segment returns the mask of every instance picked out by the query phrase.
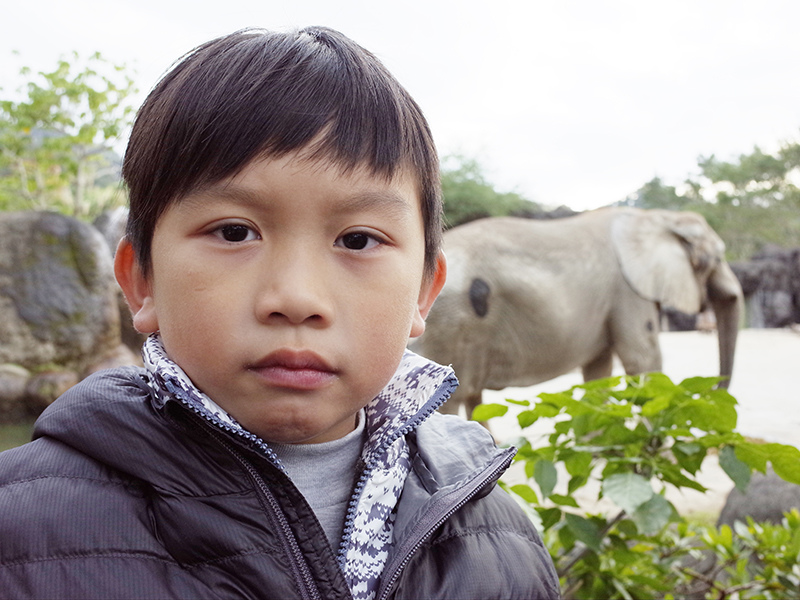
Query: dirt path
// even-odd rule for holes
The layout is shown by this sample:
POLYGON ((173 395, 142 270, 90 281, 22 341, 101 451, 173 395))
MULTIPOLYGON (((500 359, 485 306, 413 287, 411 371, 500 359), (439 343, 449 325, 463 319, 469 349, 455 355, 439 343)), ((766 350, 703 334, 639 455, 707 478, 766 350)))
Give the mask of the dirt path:
MULTIPOLYGON (((800 447, 800 387, 793 378, 800 375, 800 333, 789 329, 773 330, 746 329, 740 332, 733 376, 729 390, 739 403, 738 431, 744 435, 769 441, 789 444, 800 447)), ((664 372, 677 383, 686 377, 716 375, 718 371, 717 336, 712 333, 690 332, 668 332, 660 334, 664 372)), ((668 490, 668 496, 682 514, 718 515, 733 484, 719 467, 715 457, 708 457, 699 476, 701 481, 709 490, 704 494, 690 490, 682 493, 668 490)), ((561 391, 583 381, 578 370, 552 380, 529 388, 510 388, 500 391, 484 391, 484 402, 499 402, 502 398, 533 399, 538 393, 561 391)), ((493 422, 493 432, 499 440, 509 440, 519 435, 520 431, 513 416, 509 415, 493 422)), ((547 425, 543 428, 537 425, 527 433, 544 436, 549 433, 547 425)), ((615 375, 624 373, 619 365, 615 365, 615 375)), ((596 494, 596 490, 590 490, 589 495, 596 494)))

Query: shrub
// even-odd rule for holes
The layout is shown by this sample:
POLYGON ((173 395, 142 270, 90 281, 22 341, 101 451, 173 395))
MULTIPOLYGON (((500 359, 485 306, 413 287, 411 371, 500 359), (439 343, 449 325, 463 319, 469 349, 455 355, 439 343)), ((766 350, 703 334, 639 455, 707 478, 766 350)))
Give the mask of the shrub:
POLYGON ((560 576, 563 596, 568 599, 693 597, 704 598, 797 598, 800 591, 800 515, 795 511, 787 515, 782 525, 738 523, 734 530, 688 523, 664 495, 668 486, 706 491, 696 476, 707 454, 718 451, 720 466, 742 491, 747 487, 753 469, 765 472, 768 464, 784 479, 800 484, 800 451, 788 445, 755 443, 736 432, 736 401, 726 390, 716 388, 717 378, 690 378, 677 385, 660 372, 642 376, 615 377, 577 385, 562 393, 543 393, 533 402, 508 399, 505 404, 483 404, 474 411, 473 419, 483 421, 503 415, 514 405, 523 436, 512 443, 520 448, 516 460, 524 464, 525 483, 502 483, 528 510, 540 528, 560 576), (597 486, 597 499, 605 498, 615 508, 607 514, 590 514, 578 503, 576 492, 590 484, 597 486), (552 430, 543 443, 525 432, 540 419, 552 420, 552 430), (566 489, 557 489, 560 473, 566 476, 566 489))

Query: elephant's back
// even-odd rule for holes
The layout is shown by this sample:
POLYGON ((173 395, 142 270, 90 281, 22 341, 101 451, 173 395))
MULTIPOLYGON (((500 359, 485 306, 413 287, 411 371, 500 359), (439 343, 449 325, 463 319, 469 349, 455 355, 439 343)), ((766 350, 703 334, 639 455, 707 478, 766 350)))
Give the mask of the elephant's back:
POLYGON ((608 312, 607 299, 601 295, 580 293, 575 288, 574 268, 589 271, 598 270, 598 262, 604 260, 603 251, 591 248, 590 234, 581 233, 572 223, 543 222, 512 218, 495 218, 472 223, 452 229, 445 234, 444 246, 448 261, 447 281, 428 318, 428 329, 418 345, 421 352, 438 361, 460 366, 459 377, 474 377, 486 388, 527 385, 563 374, 565 364, 581 358, 572 356, 580 351, 573 332, 586 318, 586 314, 608 312), (584 242, 586 250, 576 250, 584 242))

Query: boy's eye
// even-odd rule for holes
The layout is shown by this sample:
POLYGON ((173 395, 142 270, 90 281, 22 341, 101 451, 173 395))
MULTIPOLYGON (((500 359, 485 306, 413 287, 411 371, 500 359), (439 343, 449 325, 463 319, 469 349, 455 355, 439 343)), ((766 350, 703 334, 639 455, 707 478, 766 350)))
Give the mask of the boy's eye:
POLYGON ((258 235, 248 226, 240 224, 227 224, 218 228, 214 233, 226 241, 235 243, 238 242, 250 241, 258 239, 258 235))
POLYGON ((376 246, 380 243, 374 236, 363 232, 354 232, 352 233, 348 233, 342 236, 337 240, 335 245, 343 247, 350 250, 361 250, 370 249, 376 246))

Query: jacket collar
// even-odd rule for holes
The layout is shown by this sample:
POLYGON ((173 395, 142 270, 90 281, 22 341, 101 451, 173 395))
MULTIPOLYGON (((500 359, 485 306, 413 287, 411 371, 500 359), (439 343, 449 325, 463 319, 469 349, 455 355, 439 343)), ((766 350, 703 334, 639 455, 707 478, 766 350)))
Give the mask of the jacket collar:
MULTIPOLYGON (((362 459, 367 466, 386 457, 386 451, 396 439, 412 431, 446 401, 457 385, 457 380, 452 369, 438 364, 406 350, 393 377, 380 393, 365 407, 367 442, 362 453, 362 459)), ((142 348, 143 363, 150 374, 150 384, 155 396, 157 406, 176 401, 198 413, 209 421, 229 431, 244 432, 244 428, 231 415, 195 386, 186 373, 169 358, 158 334, 151 334, 142 348)), ((280 461, 268 450, 269 457, 280 467, 280 461)), ((268 444, 259 439, 258 444, 268 448, 268 444)), ((248 432, 248 437, 256 437, 248 432)))

